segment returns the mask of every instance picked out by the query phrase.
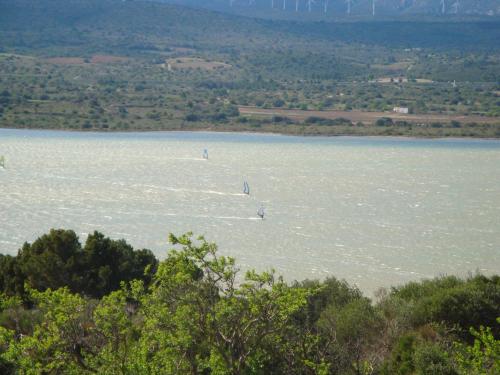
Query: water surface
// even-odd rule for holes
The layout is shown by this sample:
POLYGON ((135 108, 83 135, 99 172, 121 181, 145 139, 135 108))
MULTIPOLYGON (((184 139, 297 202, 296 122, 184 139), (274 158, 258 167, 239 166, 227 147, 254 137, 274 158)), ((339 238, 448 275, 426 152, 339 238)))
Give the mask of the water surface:
POLYGON ((114 238, 124 238, 136 247, 151 248, 160 259, 166 255, 168 234, 192 231, 218 243, 221 252, 236 257, 243 269, 254 268, 261 270, 273 267, 288 280, 334 276, 348 280, 369 293, 380 287, 442 274, 464 275, 477 270, 488 273, 500 273, 500 142, 484 140, 427 140, 384 138, 313 138, 247 134, 197 133, 115 133, 107 134, 43 131, 0 130, 0 154, 6 157, 6 169, 0 172, 0 252, 14 254, 24 241, 30 241, 54 227, 75 229, 83 241, 89 232, 98 230, 114 238), (256 214, 261 204, 266 208, 265 220, 259 219, 256 214), (244 180, 249 182, 251 193, 248 197, 242 193, 244 180), (205 147, 209 153, 208 161, 201 158, 205 147))

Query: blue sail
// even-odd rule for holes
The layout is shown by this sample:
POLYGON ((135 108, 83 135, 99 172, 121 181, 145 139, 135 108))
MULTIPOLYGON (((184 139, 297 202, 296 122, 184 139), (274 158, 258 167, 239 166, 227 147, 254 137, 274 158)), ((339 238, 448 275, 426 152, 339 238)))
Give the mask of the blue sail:
POLYGON ((261 219, 264 219, 265 211, 264 212, 264 208, 265 207, 261 206, 258 211, 257 214, 260 218, 261 216, 261 219))

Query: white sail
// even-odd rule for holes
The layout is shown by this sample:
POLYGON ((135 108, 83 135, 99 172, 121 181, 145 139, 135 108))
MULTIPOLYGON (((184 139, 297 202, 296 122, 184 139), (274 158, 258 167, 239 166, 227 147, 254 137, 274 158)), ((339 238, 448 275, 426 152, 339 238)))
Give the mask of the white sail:
POLYGON ((250 189, 248 184, 245 180, 244 182, 243 187, 243 193, 249 195, 250 193, 250 189))
POLYGON ((208 159, 208 150, 206 149, 204 149, 203 156, 204 159, 208 159))

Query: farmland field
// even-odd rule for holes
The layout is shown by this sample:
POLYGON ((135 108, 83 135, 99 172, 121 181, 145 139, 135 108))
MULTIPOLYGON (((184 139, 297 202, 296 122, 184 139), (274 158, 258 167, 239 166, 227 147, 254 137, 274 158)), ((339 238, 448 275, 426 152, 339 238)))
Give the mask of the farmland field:
POLYGON ((271 117, 274 116, 284 116, 301 121, 313 116, 328 119, 332 119, 344 118, 354 122, 361 122, 365 124, 374 124, 379 118, 390 118, 394 120, 415 123, 449 123, 453 121, 468 123, 487 124, 500 124, 499 118, 481 116, 467 115, 433 114, 404 114, 392 112, 372 112, 355 110, 349 111, 335 111, 325 110, 321 111, 307 110, 272 108, 266 109, 255 107, 239 106, 238 108, 241 115, 254 115, 271 117))

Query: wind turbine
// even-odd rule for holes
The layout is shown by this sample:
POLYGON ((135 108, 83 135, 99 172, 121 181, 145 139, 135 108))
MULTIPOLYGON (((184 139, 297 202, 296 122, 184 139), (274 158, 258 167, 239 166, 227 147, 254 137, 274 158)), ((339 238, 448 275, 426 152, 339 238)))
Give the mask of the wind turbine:
POLYGON ((313 0, 307 0, 308 7, 308 11, 310 14, 311 10, 311 7, 313 2, 316 2, 313 0))
POLYGON ((296 0, 295 3, 295 12, 298 12, 299 4, 299 0, 296 0))
POLYGON ((372 16, 375 16, 375 0, 372 0, 372 16))
POLYGON ((452 5, 454 9, 454 13, 457 14, 458 14, 459 10, 459 0, 458 0, 452 5))
POLYGON ((328 0, 324 0, 324 14, 328 13, 327 12, 328 2, 328 0))
POLYGON ((286 10, 286 0, 283 0, 283 10, 286 10))
POLYGON ((446 5, 445 0, 441 0, 441 10, 442 14, 445 14, 446 10, 446 5))
POLYGON ((350 15, 351 13, 351 6, 352 0, 346 0, 347 6, 347 14, 350 15))
POLYGON ((271 8, 274 8, 274 0, 271 0, 271 8))

